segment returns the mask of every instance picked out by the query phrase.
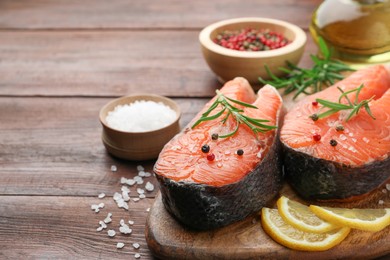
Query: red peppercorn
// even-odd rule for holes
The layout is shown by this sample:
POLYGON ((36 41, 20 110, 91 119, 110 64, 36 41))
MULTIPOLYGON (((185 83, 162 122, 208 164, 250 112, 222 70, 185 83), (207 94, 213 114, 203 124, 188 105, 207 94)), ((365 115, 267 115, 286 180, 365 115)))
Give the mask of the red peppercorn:
POLYGON ((207 156, 207 160, 209 161, 213 161, 215 159, 215 155, 213 153, 209 153, 207 156))
POLYGON ((318 102, 317 101, 313 101, 312 104, 314 106, 318 106, 318 102))
POLYGON ((314 134, 313 136, 313 140, 317 142, 321 140, 321 135, 319 134, 314 134))

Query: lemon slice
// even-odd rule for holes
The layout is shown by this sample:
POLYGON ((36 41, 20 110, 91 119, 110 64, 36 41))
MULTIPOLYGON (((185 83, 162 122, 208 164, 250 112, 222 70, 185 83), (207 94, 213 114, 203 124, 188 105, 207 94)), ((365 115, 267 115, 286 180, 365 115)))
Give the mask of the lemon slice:
POLYGON ((352 209, 340 208, 322 207, 311 205, 310 208, 317 216, 325 220, 333 223, 337 225, 347 226, 351 228, 362 230, 375 232, 383 229, 390 224, 390 208, 382 209, 352 209))
POLYGON ((268 235, 272 237, 275 241, 287 247, 295 250, 310 251, 323 251, 332 248, 341 242, 350 232, 350 228, 346 227, 319 234, 306 232, 297 229, 286 223, 280 215, 277 209, 262 208, 261 220, 263 228, 268 235))
POLYGON ((309 207, 298 202, 289 199, 289 198, 283 196, 278 199, 277 204, 279 212, 284 221, 297 229, 307 232, 316 233, 322 233, 330 231, 336 229, 341 227, 339 226, 323 220, 319 218, 311 211, 309 207))

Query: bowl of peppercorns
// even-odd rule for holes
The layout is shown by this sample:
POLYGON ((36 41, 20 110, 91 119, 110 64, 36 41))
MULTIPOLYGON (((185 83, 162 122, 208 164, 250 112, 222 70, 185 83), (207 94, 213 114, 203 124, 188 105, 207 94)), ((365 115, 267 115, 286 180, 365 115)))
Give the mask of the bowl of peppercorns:
POLYGON ((296 65, 301 59, 307 39, 304 31, 296 25, 280 20, 265 18, 247 17, 249 18, 238 18, 220 21, 212 24, 204 28, 199 35, 199 39, 203 55, 211 70, 216 74, 219 81, 223 83, 236 77, 244 77, 254 86, 260 84, 258 77, 265 79, 270 78, 270 72, 277 76, 281 76, 285 73, 278 68, 285 67, 287 62, 296 65))

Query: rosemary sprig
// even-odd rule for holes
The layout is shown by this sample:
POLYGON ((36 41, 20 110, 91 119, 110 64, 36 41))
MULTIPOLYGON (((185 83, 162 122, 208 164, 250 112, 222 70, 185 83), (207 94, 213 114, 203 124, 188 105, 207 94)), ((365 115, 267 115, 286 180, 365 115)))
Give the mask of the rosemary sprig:
POLYGON ((208 110, 201 115, 200 119, 193 124, 191 128, 194 128, 202 122, 207 121, 214 120, 224 115, 221 121, 223 125, 227 121, 230 116, 235 120, 236 124, 235 129, 231 132, 227 134, 223 135, 219 135, 219 138, 226 138, 234 135, 238 130, 241 123, 246 124, 255 134, 259 133, 263 133, 270 130, 278 128, 277 126, 267 125, 263 123, 269 122, 269 120, 252 118, 247 116, 243 114, 244 110, 236 107, 234 103, 242 106, 251 108, 258 109, 256 106, 237 100, 227 97, 222 93, 216 89, 217 97, 214 103, 210 106, 208 110), (219 106, 222 106, 222 110, 212 115, 209 114, 219 106), (227 111, 227 113, 224 112, 227 111))
POLYGON ((309 95, 318 92, 331 85, 335 84, 335 82, 344 78, 341 72, 346 71, 353 71, 353 69, 338 60, 331 59, 331 52, 322 38, 319 38, 319 45, 323 58, 313 55, 310 56, 314 63, 313 67, 309 69, 300 68, 287 61, 287 68, 278 68, 289 76, 285 78, 280 78, 274 75, 270 70, 266 64, 265 68, 271 80, 265 80, 259 77, 259 81, 263 84, 269 84, 278 89, 285 89, 284 94, 286 95, 296 90, 293 100, 302 93, 309 95))
POLYGON ((309 116, 314 120, 320 119, 326 117, 343 110, 351 110, 350 113, 346 119, 347 123, 353 116, 357 115, 361 108, 364 108, 367 112, 374 120, 376 119, 373 115, 371 111, 369 106, 369 102, 371 102, 375 96, 372 96, 370 99, 364 100, 358 103, 358 97, 362 88, 365 86, 362 83, 358 88, 354 89, 344 92, 341 88, 337 87, 341 94, 338 100, 338 103, 329 101, 322 99, 316 99, 317 102, 323 106, 323 108, 328 108, 330 109, 320 114, 316 114, 309 116), (356 91, 355 99, 353 103, 348 96, 348 94, 352 93, 356 91), (341 101, 344 97, 347 100, 348 104, 342 104, 341 101))

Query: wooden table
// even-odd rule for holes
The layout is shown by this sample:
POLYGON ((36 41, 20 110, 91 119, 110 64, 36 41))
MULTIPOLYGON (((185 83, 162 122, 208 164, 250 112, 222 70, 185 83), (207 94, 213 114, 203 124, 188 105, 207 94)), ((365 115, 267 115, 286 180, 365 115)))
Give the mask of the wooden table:
MULTIPOLYGON (((231 0, 178 1, 174 0, 147 1, 113 0, 35 0, 0 0, 0 259, 55 258, 130 259, 140 252, 142 260, 152 258, 145 241, 144 233, 147 210, 152 204, 157 191, 147 193, 147 197, 137 202, 131 201, 129 212, 118 208, 112 198, 113 194, 121 190, 120 177, 132 178, 138 173, 136 165, 141 165, 151 172, 155 161, 133 162, 119 160, 110 156, 106 151, 101 141, 101 128, 98 118, 99 109, 113 98, 137 92, 147 92, 168 96, 177 101, 183 112, 181 126, 185 125, 221 85, 203 60, 198 41, 198 34, 203 27, 215 21, 234 17, 255 16, 281 19, 294 23, 308 31, 311 14, 321 0, 284 1, 264 0, 237 1, 231 0), (107 229, 97 233, 98 222, 106 217, 108 212, 114 214, 108 228, 118 230, 120 219, 135 221, 132 234, 128 235, 117 234, 113 239, 107 236, 107 229), (105 203, 105 207, 98 213, 91 211, 91 204, 105 203), (116 249, 116 242, 126 243, 123 249, 116 249), (140 243, 140 249, 134 249, 131 243, 140 243), (99 193, 105 193, 106 197, 102 199, 97 198, 99 193), (111 171, 112 164, 118 167, 116 172, 111 171)), ((308 55, 318 50, 308 34, 308 43, 301 65, 308 67, 311 63, 308 55)), ((130 195, 134 198, 139 196, 133 186, 130 195)), ((146 179, 155 184, 154 177, 146 179)))

